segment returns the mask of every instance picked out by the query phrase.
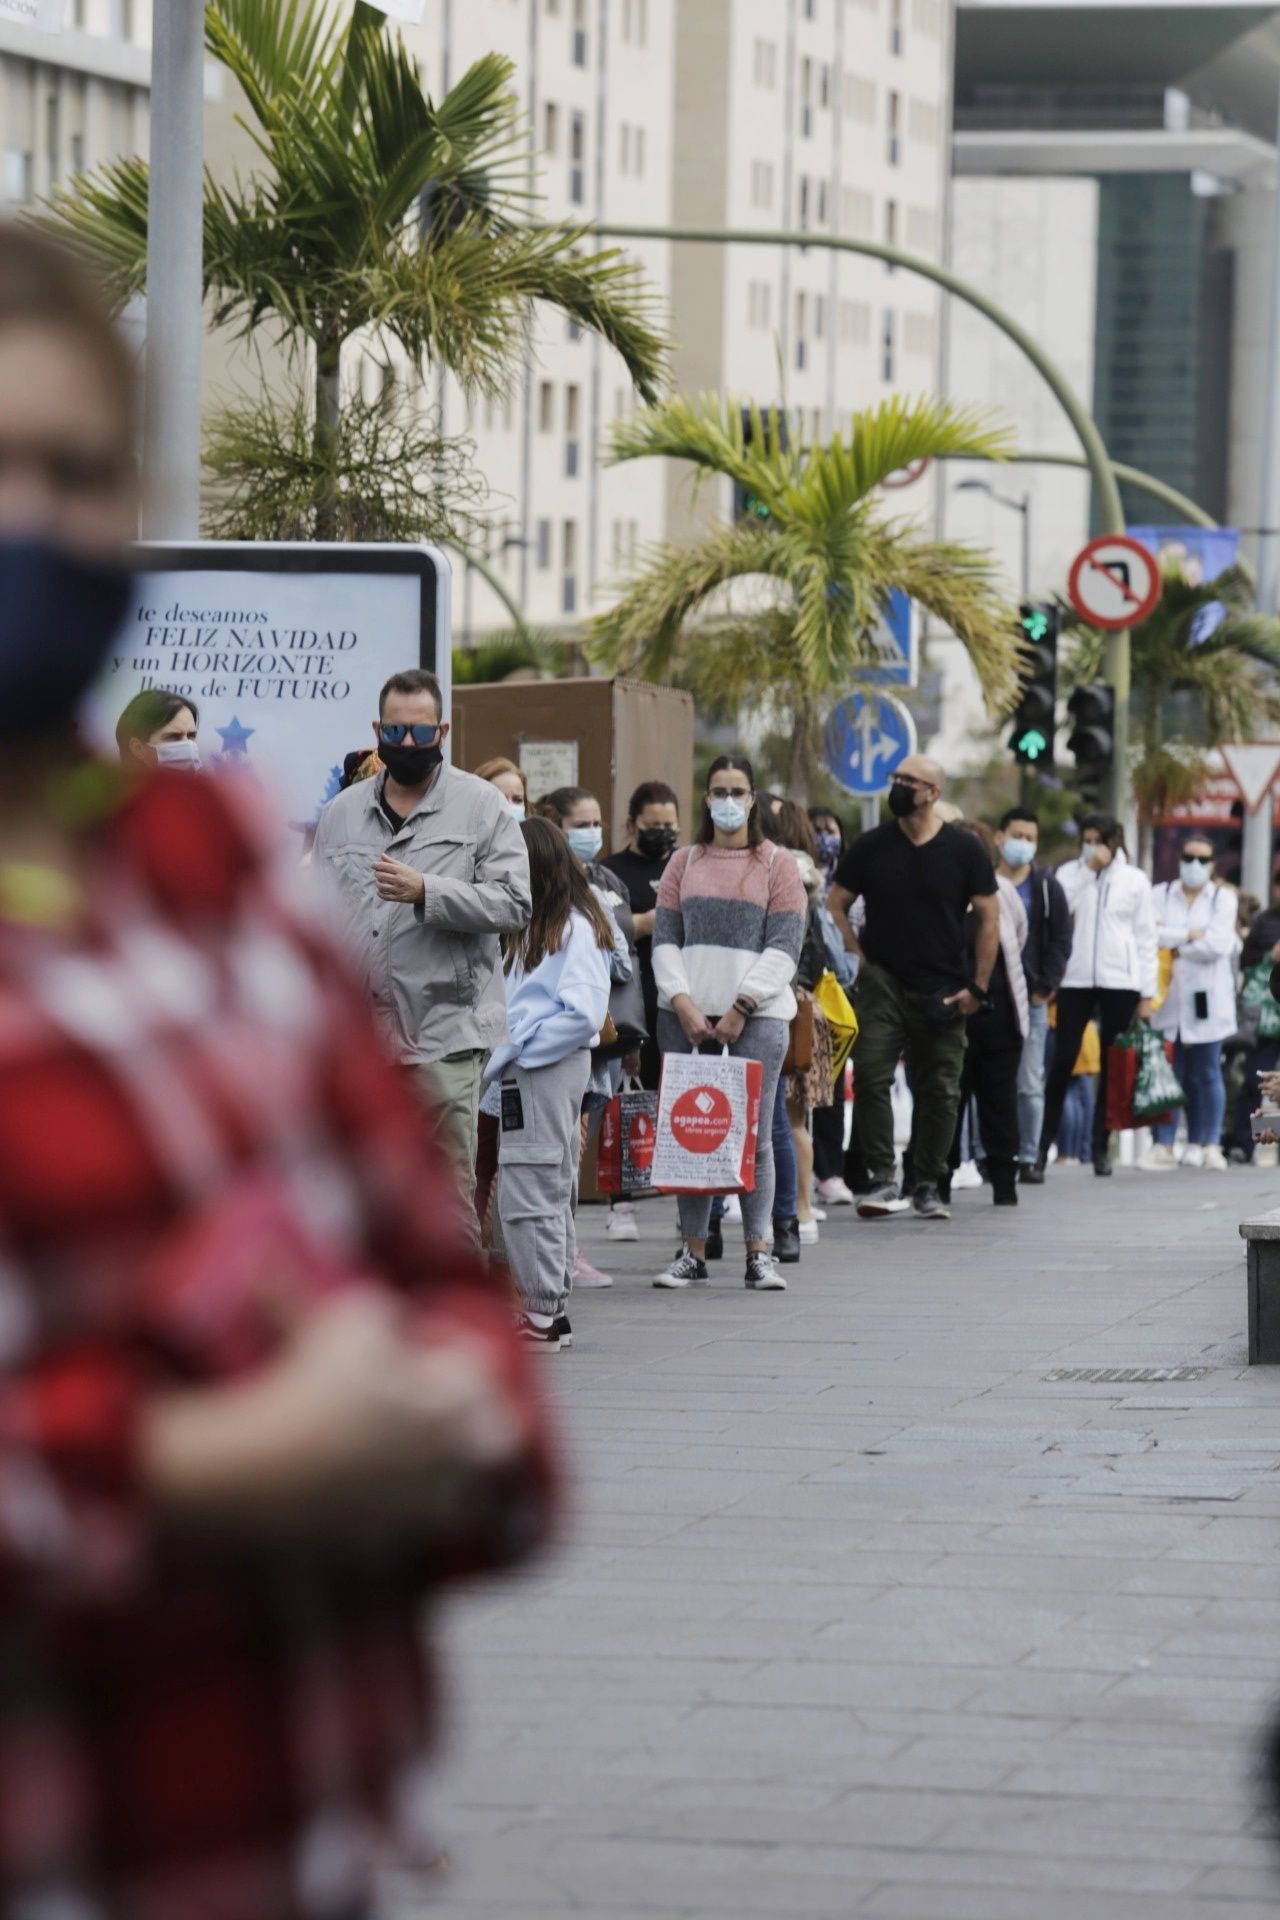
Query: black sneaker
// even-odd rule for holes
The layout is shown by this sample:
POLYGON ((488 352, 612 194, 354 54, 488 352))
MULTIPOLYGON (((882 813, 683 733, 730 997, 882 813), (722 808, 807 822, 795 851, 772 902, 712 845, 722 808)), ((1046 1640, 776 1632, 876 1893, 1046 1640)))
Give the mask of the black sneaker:
POLYGON ((775 1217, 772 1224, 774 1232, 773 1258, 781 1264, 797 1264, 801 1257, 801 1247, 798 1218, 775 1217))
POLYGON ((707 1261, 718 1260, 723 1257, 724 1247, 721 1218, 713 1216, 709 1226, 705 1249, 705 1257, 707 1261))
POLYGON ((570 1323, 566 1314, 562 1313, 553 1321, 553 1331, 559 1336, 561 1349, 573 1348, 573 1336, 570 1323))
POLYGON ((572 1344, 563 1340, 561 1328, 568 1329, 568 1321, 562 1315, 548 1321, 543 1315, 535 1317, 522 1312, 517 1319, 517 1337, 520 1342, 546 1352, 559 1352, 564 1344, 572 1344))
POLYGON ((857 1206, 858 1217, 865 1219, 876 1219, 889 1217, 907 1211, 910 1204, 903 1198, 896 1181, 887 1181, 879 1184, 859 1199, 857 1206))
POLYGON ((745 1274, 745 1286, 751 1290, 786 1290, 787 1282, 769 1253, 761 1251, 748 1255, 745 1274))
POLYGON ((1021 1184, 1038 1186, 1046 1183, 1046 1167, 1044 1162, 1038 1160, 1033 1163, 1023 1163, 1020 1167, 1018 1177, 1021 1184))
POLYGON ((654 1276, 652 1284, 657 1289, 680 1290, 709 1284, 709 1276, 705 1262, 694 1256, 686 1244, 679 1251, 664 1271, 654 1276))
POLYGON ((1111 1160, 1106 1153, 1093 1157, 1093 1169, 1096 1177, 1112 1177, 1113 1171, 1111 1160))
POLYGON ((926 1183, 917 1186, 913 1197, 912 1206, 915 1216, 920 1219, 944 1221, 950 1219, 950 1211, 936 1186, 926 1183))

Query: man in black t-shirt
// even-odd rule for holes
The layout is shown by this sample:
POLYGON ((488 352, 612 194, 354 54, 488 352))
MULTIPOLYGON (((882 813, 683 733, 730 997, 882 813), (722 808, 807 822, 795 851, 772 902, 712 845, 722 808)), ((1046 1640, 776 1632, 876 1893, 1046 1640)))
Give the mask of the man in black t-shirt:
POLYGON ((996 879, 991 863, 978 839, 942 822, 936 810, 945 778, 939 763, 925 756, 911 756, 896 770, 888 796, 893 822, 864 833, 838 865, 827 902, 848 949, 862 957, 857 994, 860 1032, 855 1054, 855 1123, 867 1167, 876 1184, 857 1209, 864 1218, 884 1218, 907 1208, 896 1182, 891 1087, 900 1056, 910 1046, 915 1113, 913 1133, 914 1212, 923 1219, 950 1217, 939 1192, 955 1130, 966 1037, 965 1020, 985 1008, 999 940, 996 879), (966 956, 965 925, 970 906, 978 919, 973 975, 966 956), (848 913, 859 898, 866 909, 861 935, 855 935, 848 913))

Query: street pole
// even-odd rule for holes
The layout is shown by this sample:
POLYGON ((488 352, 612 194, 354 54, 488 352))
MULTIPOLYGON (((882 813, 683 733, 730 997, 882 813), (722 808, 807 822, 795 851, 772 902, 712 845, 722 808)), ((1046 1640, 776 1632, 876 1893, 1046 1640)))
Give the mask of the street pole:
POLYGON ((1255 894, 1264 909, 1270 906, 1272 889, 1274 791, 1269 789, 1258 808, 1245 812, 1242 824, 1241 887, 1244 892, 1255 894))
POLYGON ((203 327, 202 260, 203 220, 203 0, 155 0, 151 84, 151 163, 149 185, 144 435, 144 532, 147 538, 178 540, 198 537, 201 457, 200 416, 203 327))
POLYGON ((1280 527, 1280 122, 1277 128, 1277 172, 1274 202, 1272 280, 1266 409, 1265 416, 1258 570, 1257 604, 1261 611, 1271 613, 1280 608, 1280 536, 1274 530, 1280 527))
MULTIPOLYGON (((585 223, 580 231, 624 239, 681 243, 825 249, 876 259, 927 279, 983 314, 1017 346, 1048 384, 1073 426, 1092 480, 1102 533, 1124 533, 1125 517, 1117 479, 1099 429, 1063 371, 1028 330, 996 302, 945 267, 881 242, 809 231, 674 227, 600 221, 585 223)), ((1125 630, 1107 634, 1103 674, 1116 693, 1113 764, 1108 787, 1108 805, 1121 820, 1128 810, 1129 703, 1131 692, 1129 632, 1125 630)))
POLYGON ((1024 600, 1029 600, 1031 592, 1031 493, 1025 493, 1022 498, 1020 509, 1022 516, 1022 552, 1021 556, 1022 592, 1024 600))

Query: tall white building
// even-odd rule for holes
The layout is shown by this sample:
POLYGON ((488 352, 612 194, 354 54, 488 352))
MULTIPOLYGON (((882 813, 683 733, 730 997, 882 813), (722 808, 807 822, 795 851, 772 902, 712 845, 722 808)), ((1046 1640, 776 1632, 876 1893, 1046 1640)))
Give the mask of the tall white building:
POLYGON ((66 29, 55 35, 16 25, 0 25, 0 193, 8 210, 31 206, 74 173, 117 157, 148 152, 151 0, 68 0, 66 29))

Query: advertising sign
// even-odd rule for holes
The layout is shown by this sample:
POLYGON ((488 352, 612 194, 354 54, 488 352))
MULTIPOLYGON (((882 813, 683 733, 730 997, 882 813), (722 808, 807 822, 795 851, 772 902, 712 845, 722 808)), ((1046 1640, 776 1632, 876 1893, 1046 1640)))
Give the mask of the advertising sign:
POLYGON ((207 768, 226 763, 257 774, 292 824, 309 824, 336 790, 345 754, 362 746, 372 747, 379 691, 390 674, 423 665, 440 678, 448 718, 450 657, 449 566, 443 554, 426 545, 204 542, 135 548, 137 572, 130 608, 86 716, 87 730, 107 752, 113 748, 116 722, 133 695, 147 688, 171 690, 191 699, 198 713, 200 754, 207 768))
POLYGON ((33 27, 50 32, 58 32, 63 28, 66 8, 65 0, 0 0, 0 23, 33 27))

